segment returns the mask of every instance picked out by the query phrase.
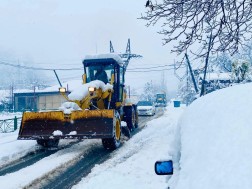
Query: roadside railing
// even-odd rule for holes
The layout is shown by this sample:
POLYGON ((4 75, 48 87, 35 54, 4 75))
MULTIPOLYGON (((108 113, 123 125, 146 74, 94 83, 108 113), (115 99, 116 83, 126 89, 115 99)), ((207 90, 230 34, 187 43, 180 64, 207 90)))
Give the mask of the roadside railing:
POLYGON ((16 117, 16 116, 12 119, 8 119, 0 120, 0 132, 3 133, 13 132, 18 129, 18 125, 20 125, 21 121, 21 117, 16 117))

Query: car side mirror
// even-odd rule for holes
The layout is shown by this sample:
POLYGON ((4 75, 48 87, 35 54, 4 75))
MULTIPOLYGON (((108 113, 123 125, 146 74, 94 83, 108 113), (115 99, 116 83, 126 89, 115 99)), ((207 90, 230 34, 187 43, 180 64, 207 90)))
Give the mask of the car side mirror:
POLYGON ((172 175, 173 173, 173 161, 171 160, 167 161, 157 161, 155 164, 155 173, 158 175, 172 175))

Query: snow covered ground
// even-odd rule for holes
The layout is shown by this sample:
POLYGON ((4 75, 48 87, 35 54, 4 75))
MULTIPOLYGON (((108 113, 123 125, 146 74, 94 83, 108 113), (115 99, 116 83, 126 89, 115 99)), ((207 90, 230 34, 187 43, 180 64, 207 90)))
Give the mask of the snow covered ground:
MULTIPOLYGON (((252 83, 238 85, 217 91, 209 94, 196 100, 184 111, 184 107, 180 108, 173 108, 171 103, 163 116, 147 123, 147 126, 140 132, 135 135, 120 148, 112 153, 112 158, 101 164, 94 167, 89 175, 82 179, 83 180, 72 188, 76 189, 83 188, 89 189, 104 188, 102 189, 113 188, 142 188, 146 189, 161 188, 182 189, 186 188, 191 189, 238 189, 236 188, 248 189, 252 189, 251 169, 252 171, 252 142, 251 138, 252 134, 252 126, 251 112, 252 99, 249 94, 252 90, 252 83), (174 162, 174 176, 157 176, 154 171, 154 163, 158 160, 167 160, 171 158, 174 162)), ((37 162, 33 165, 4 176, 0 176, 1 187, 6 188, 22 188, 26 186, 35 179, 43 176, 74 159, 83 156, 83 152, 90 150, 93 145, 101 145, 100 140, 85 140, 70 148, 61 150, 37 162)), ((0 135, 0 165, 6 162, 16 158, 38 147, 34 141, 14 141, 17 136, 17 132, 8 134, 0 135)))
MULTIPOLYGON (((175 129, 180 116, 184 108, 174 108, 170 105, 163 116, 148 123, 146 127, 140 132, 135 135, 120 148, 113 153, 113 158, 100 165, 96 165, 89 176, 85 178, 77 185, 73 188, 101 188, 111 188, 111 184, 115 188, 120 186, 120 188, 136 188, 137 186, 141 186, 141 188, 165 188, 167 185, 167 176, 155 176, 154 167, 155 161, 162 159, 167 159, 174 149, 170 147, 173 139, 175 129)), ((100 140, 84 140, 84 141, 68 149, 61 150, 37 162, 33 165, 20 170, 14 173, 8 174, 4 176, 0 176, 1 187, 7 189, 22 188, 28 185, 35 179, 44 176, 49 172, 67 163, 73 159, 78 158, 86 151, 90 150, 93 145, 101 145, 100 140)), ((30 151, 34 151, 38 147, 35 141, 16 141, 17 132, 9 134, 8 139, 1 138, 0 152, 0 165, 6 162, 19 157, 30 151)))
POLYGON ((20 112, 15 113, 1 112, 0 115, 0 120, 11 119, 13 119, 16 115, 17 118, 22 117, 22 113, 20 112))
POLYGON ((167 176, 159 176, 154 173, 154 163, 158 160, 173 158, 168 154, 174 154, 173 144, 177 123, 184 108, 174 108, 170 105, 164 115, 161 117, 148 122, 147 127, 145 128, 139 133, 133 136, 123 147, 116 151, 114 157, 104 163, 93 168, 92 172, 77 185, 72 188, 77 189, 92 189, 101 188, 105 189, 118 188, 122 189, 137 188, 151 189, 156 188, 167 188, 167 176))
POLYGON ((178 128, 180 128, 181 140, 179 133, 177 136, 177 153, 181 153, 181 159, 175 159, 173 160, 180 163, 180 171, 175 169, 175 175, 168 181, 172 189, 203 189, 238 189, 236 188, 248 189, 252 189, 252 149, 252 118, 251 120, 252 110, 251 108, 252 102, 251 94, 252 90, 252 83, 248 84, 242 84, 216 91, 194 101, 186 110, 182 117, 178 128))

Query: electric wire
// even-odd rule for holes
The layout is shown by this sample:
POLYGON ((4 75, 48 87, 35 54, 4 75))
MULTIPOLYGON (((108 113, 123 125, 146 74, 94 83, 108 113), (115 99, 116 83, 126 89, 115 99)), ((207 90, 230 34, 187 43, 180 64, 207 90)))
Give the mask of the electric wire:
MULTIPOLYGON (((35 70, 46 71, 51 71, 56 70, 60 71, 81 70, 84 68, 45 68, 37 67, 27 66, 17 65, 1 61, 0 60, 0 64, 14 67, 18 68, 27 69, 35 70)), ((157 70, 154 69, 157 68, 161 68, 169 66, 174 66, 172 65, 163 65, 161 66, 147 67, 137 68, 133 68, 126 70, 129 72, 158 72, 162 71, 173 70, 173 68, 157 70)))
POLYGON ((155 72, 166 71, 173 70, 173 68, 171 68, 169 69, 155 70, 145 70, 137 71, 139 70, 133 71, 134 70, 130 71, 126 71, 129 72, 139 72, 137 73, 146 72, 155 72))
POLYGON ((148 69, 159 68, 166 67, 170 66, 169 67, 174 65, 159 65, 161 66, 149 67, 144 67, 140 68, 142 67, 136 68, 130 68, 126 70, 131 70, 144 69, 148 69))
POLYGON ((47 71, 59 70, 64 71, 75 70, 79 70, 84 68, 45 68, 35 67, 27 66, 17 65, 1 61, 0 60, 0 64, 3 65, 11 66, 13 67, 25 69, 37 70, 41 70, 42 72, 42 70, 47 71))

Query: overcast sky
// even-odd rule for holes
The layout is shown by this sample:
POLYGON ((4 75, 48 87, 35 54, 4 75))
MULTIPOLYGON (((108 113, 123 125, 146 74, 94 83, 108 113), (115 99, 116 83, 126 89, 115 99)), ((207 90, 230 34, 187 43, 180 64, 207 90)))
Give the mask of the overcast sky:
MULTIPOLYGON (((159 65, 173 64, 176 55, 170 53, 172 45, 166 46, 162 46, 162 37, 156 32, 160 29, 156 27, 147 28, 144 21, 137 19, 146 11, 145 6, 146 0, 82 0, 1 0, 0 5, 0 24, 1 28, 0 43, 0 51, 10 55, 8 58, 14 61, 27 62, 31 61, 40 67, 74 67, 81 66, 82 59, 88 54, 105 53, 109 53, 109 41, 112 40, 115 51, 120 52, 124 52, 126 48, 127 38, 131 38, 131 49, 133 53, 140 54, 145 58, 139 60, 135 60, 130 63, 129 68, 148 67, 159 65)), ((128 81, 135 87, 141 87, 146 81, 160 82, 161 78, 162 72, 152 72, 150 73, 127 73, 128 81)), ((178 81, 173 75, 173 71, 165 71, 165 77, 169 89, 176 90, 178 81)), ((66 72, 61 76, 66 78, 66 72)))

